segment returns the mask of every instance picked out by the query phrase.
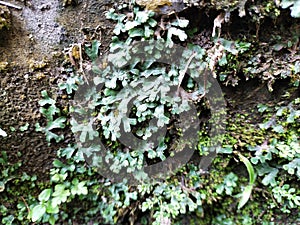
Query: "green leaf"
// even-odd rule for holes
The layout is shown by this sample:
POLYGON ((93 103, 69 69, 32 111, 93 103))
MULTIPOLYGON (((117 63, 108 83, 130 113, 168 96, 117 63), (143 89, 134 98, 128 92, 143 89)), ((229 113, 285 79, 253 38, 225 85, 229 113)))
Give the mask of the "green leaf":
POLYGON ((178 23, 179 27, 184 28, 188 26, 189 22, 189 20, 185 19, 178 19, 178 23))
POLYGON ((184 28, 188 26, 189 22, 189 20, 185 19, 177 19, 177 21, 173 22, 172 25, 182 27, 180 28, 184 28))
POLYGON ((257 107, 259 112, 261 112, 261 113, 266 111, 268 108, 269 107, 263 104, 258 104, 257 107))
POLYGON ((59 84, 58 86, 60 90, 66 90, 67 94, 71 94, 72 92, 77 90, 78 88, 77 82, 81 82, 81 80, 79 78, 75 77, 70 77, 64 82, 59 84))
POLYGON ((55 114, 59 114, 60 112, 59 108, 58 108, 54 105, 56 104, 52 105, 47 108, 41 107, 39 111, 46 117, 48 121, 53 121, 53 117, 55 114))
POLYGON ((35 206, 32 210, 32 221, 35 222, 37 221, 44 215, 46 211, 46 207, 43 205, 39 205, 35 206))
POLYGON ((72 132, 75 133, 79 132, 81 133, 79 138, 81 142, 85 142, 88 137, 88 140, 92 140, 96 137, 98 137, 98 132, 94 130, 93 125, 91 120, 88 124, 78 124, 76 120, 75 122, 75 119, 71 119, 70 123, 72 127, 71 128, 72 132))
POLYGON ((250 161, 245 157, 239 153, 238 154, 241 160, 245 165, 247 169, 249 177, 249 183, 250 185, 254 184, 256 175, 255 174, 254 169, 250 161))
POLYGON ((13 222, 15 219, 16 218, 12 215, 8 215, 10 216, 7 216, 2 219, 2 223, 6 225, 10 225, 14 223, 13 222))
POLYGON ((50 214, 57 214, 59 211, 59 207, 57 205, 53 206, 53 202, 52 201, 48 201, 47 204, 46 208, 46 212, 50 214))
POLYGON ((7 152, 5 151, 1 151, 0 160, 0 164, 6 165, 7 163, 8 158, 7 157, 7 152))
POLYGON ((124 131, 126 132, 130 132, 131 130, 130 122, 128 118, 127 117, 123 117, 122 120, 124 127, 124 131))
POLYGON ((273 126, 273 130, 278 133, 285 133, 285 131, 282 125, 275 125, 277 126, 273 126))
POLYGON ((38 197, 39 201, 48 201, 48 199, 49 199, 52 192, 52 189, 46 189, 44 190, 40 193, 38 197))
POLYGON ((56 119, 56 120, 48 122, 46 129, 49 130, 50 130, 58 128, 64 128, 65 126, 65 124, 64 124, 66 120, 66 118, 64 117, 60 117, 56 119))
POLYGON ((144 30, 141 28, 134 28, 130 30, 129 29, 128 33, 130 37, 143 37, 144 35, 144 30))
POLYGON ((266 186, 270 184, 273 186, 276 185, 276 179, 275 179, 279 171, 278 169, 274 168, 263 178, 262 183, 266 186))
POLYGON ((148 156, 150 159, 154 159, 157 155, 157 154, 154 150, 150 149, 148 151, 148 156))
POLYGON ((54 215, 51 215, 49 219, 49 221, 50 225, 55 225, 56 219, 54 215))
POLYGON ((231 172, 225 176, 223 182, 217 186, 216 192, 219 194, 222 194, 225 190, 225 192, 227 195, 231 195, 235 189, 233 188, 237 186, 237 182, 238 178, 237 175, 232 172, 231 172))
POLYGON ((135 200, 137 200, 137 192, 131 192, 133 193, 129 192, 125 192, 125 197, 124 204, 125 206, 129 206, 130 204, 130 199, 135 200))
POLYGON ((232 154, 233 153, 233 149, 232 146, 229 145, 227 146, 217 148, 217 154, 221 153, 222 154, 232 154))
POLYGON ((45 106, 46 104, 53 105, 54 105, 56 101, 52 99, 48 96, 48 94, 46 90, 43 90, 41 93, 41 94, 43 98, 43 99, 39 101, 39 105, 41 106, 45 106))
POLYGON ((154 31, 153 30, 148 27, 150 26, 145 26, 145 30, 144 34, 146 38, 147 38, 151 37, 154 33, 154 31))
POLYGON ((116 84, 117 80, 117 77, 112 77, 112 78, 106 81, 105 83, 106 87, 112 89, 116 88, 117 82, 116 84))
POLYGON ((56 159, 53 161, 53 166, 57 168, 61 168, 65 167, 64 162, 63 164, 60 160, 56 159))
POLYGON ((296 169, 297 171, 297 173, 296 173, 299 179, 300 177, 300 158, 296 158, 287 164, 283 165, 283 169, 287 171, 288 173, 293 175, 294 174, 295 174, 296 169))
POLYGON ((238 50, 236 49, 236 45, 234 41, 229 41, 225 39, 221 38, 217 40, 223 45, 223 46, 225 50, 233 54, 233 55, 237 55, 238 54, 238 50))
POLYGON ((19 128, 21 132, 28 130, 29 124, 30 123, 27 123, 19 128))
POLYGON ((125 25, 125 30, 129 31, 130 30, 134 28, 139 25, 140 25, 140 23, 136 21, 127 21, 125 25))
POLYGON ((248 201, 251 195, 252 190, 253 186, 254 185, 247 185, 244 189, 241 195, 242 195, 241 199, 239 201, 238 205, 238 209, 241 209, 248 201))
MULTIPOLYGON (((113 52, 117 50, 117 49, 121 49, 123 48, 125 43, 119 40, 118 37, 114 36, 113 38, 112 36, 112 43, 110 45, 110 52, 113 52)), ((98 74, 100 74, 99 72, 98 74)))
POLYGON ((115 11, 116 10, 112 8, 105 14, 106 18, 114 20, 121 22, 126 18, 126 15, 116 13, 115 11))
POLYGON ((70 159, 76 150, 76 148, 71 146, 72 145, 68 145, 68 147, 64 148, 59 150, 61 156, 66 157, 68 159, 70 159))
POLYGON ((236 42, 236 44, 235 44, 237 48, 240 53, 244 53, 245 51, 249 50, 250 46, 251 48, 251 43, 243 42, 236 42))
POLYGON ((148 20, 148 24, 152 27, 155 27, 157 25, 157 21, 155 19, 151 18, 148 20))
POLYGON ((92 43, 92 44, 91 48, 89 48, 85 46, 85 51, 89 58, 93 61, 95 61, 98 57, 99 48, 101 44, 99 41, 95 40, 92 43))
POLYGON ((118 35, 125 30, 125 25, 122 23, 118 23, 115 27, 113 31, 114 34, 117 35, 118 35))
POLYGON ((136 14, 135 22, 136 21, 140 23, 138 24, 143 23, 147 22, 147 21, 149 18, 149 13, 146 11, 138 11, 136 14))
POLYGON ((153 69, 149 69, 142 72, 141 75, 142 76, 146 77, 146 78, 152 75, 156 76, 162 74, 166 73, 165 72, 165 68, 155 68, 153 69))
POLYGON ((124 67, 127 63, 128 62, 126 58, 126 53, 123 51, 119 51, 119 52, 112 54, 114 53, 109 54, 108 56, 108 60, 118 68, 120 68, 124 67))
POLYGON ((288 109, 286 108, 288 107, 281 107, 277 110, 276 115, 278 117, 279 117, 286 113, 288 109))
POLYGON ((66 189, 65 190, 66 186, 63 184, 57 184, 55 187, 55 191, 53 193, 54 198, 52 200, 55 204, 53 206, 59 205, 62 202, 66 202, 68 197, 69 195, 70 197, 70 191, 66 189))
POLYGON ((77 178, 76 178, 72 180, 73 187, 72 185, 71 191, 72 195, 77 195, 75 194, 82 195, 80 194, 85 195, 89 194, 88 193, 88 190, 86 186, 85 187, 86 182, 84 181, 79 182, 77 178))
POLYGON ((285 9, 286 8, 287 8, 293 5, 294 4, 294 0, 282 0, 281 5, 281 7, 285 9))
POLYGON ((147 110, 148 107, 147 104, 142 104, 138 106, 137 109, 139 112, 143 112, 147 110))
MULTIPOLYGON (((221 66, 223 66, 227 64, 228 63, 227 59, 226 54, 223 54, 222 58, 220 60, 219 58, 218 64, 221 66)), ((225 75, 225 79, 226 77, 228 75, 225 75)), ((224 75, 223 76, 224 78, 224 75)))
POLYGON ((56 134, 50 131, 46 130, 45 131, 46 139, 49 144, 53 138, 56 142, 57 143, 63 140, 64 138, 63 134, 59 135, 56 134))
POLYGON ((6 181, 5 183, 1 181, 0 182, 0 192, 3 192, 5 189, 5 185, 6 181))

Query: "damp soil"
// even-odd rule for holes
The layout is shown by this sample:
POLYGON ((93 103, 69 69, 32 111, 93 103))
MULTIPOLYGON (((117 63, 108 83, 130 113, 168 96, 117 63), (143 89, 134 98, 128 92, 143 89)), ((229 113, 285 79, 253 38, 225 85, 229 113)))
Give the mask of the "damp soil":
POLYGON ((64 58, 63 50, 69 48, 72 43, 81 43, 85 40, 95 38, 101 41, 101 48, 104 52, 108 47, 112 33, 112 25, 110 21, 106 20, 104 14, 112 5, 114 1, 98 1, 94 0, 78 1, 76 5, 64 6, 63 1, 55 0, 31 0, 10 2, 22 7, 21 11, 10 7, 11 17, 9 29, 0 29, 0 61, 8 65, 0 71, 0 127, 7 132, 8 136, 0 139, 0 151, 6 151, 11 163, 22 161, 22 172, 40 175, 40 179, 48 179, 47 173, 56 155, 57 149, 66 145, 72 138, 69 131, 65 131, 65 141, 59 144, 55 143, 47 144, 44 134, 35 131, 35 125, 38 121, 41 125, 45 122, 39 111, 39 102, 42 90, 47 90, 60 105, 67 104, 58 98, 57 84, 61 81, 64 69, 62 65, 64 58), (29 124, 27 130, 21 132, 22 126, 29 124))

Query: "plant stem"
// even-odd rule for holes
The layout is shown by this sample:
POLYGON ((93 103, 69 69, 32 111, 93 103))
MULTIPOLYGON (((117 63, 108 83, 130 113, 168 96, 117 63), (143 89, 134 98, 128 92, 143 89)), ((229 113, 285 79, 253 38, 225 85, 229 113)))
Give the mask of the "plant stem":
POLYGON ((22 9, 22 7, 9 3, 2 1, 0 1, 0 5, 2 5, 13 8, 20 10, 22 9))

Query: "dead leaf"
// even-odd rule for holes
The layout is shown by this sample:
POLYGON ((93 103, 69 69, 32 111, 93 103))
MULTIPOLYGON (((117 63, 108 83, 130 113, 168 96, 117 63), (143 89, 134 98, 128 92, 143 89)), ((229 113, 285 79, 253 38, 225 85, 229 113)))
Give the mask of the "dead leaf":
POLYGON ((248 0, 243 0, 239 2, 239 7, 238 5, 239 9, 238 12, 239 10, 239 17, 242 17, 246 15, 245 9, 245 5, 247 1, 248 0))
POLYGON ((212 35, 212 37, 215 37, 216 35, 216 28, 219 28, 220 32, 219 32, 218 36, 220 36, 222 24, 224 22, 225 14, 224 12, 220 13, 214 20, 214 25, 212 35))

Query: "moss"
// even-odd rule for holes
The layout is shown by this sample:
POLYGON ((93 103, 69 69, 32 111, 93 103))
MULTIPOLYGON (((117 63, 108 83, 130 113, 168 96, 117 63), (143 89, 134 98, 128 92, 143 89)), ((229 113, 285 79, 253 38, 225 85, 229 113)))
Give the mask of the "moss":
POLYGON ((0 30, 4 28, 9 28, 10 24, 10 13, 9 9, 5 6, 1 6, 0 4, 0 30))
POLYGON ((45 60, 39 61, 37 61, 32 59, 30 60, 29 61, 29 67, 30 71, 34 71, 43 69, 47 66, 47 62, 45 60))
POLYGON ((0 72, 6 71, 8 67, 8 62, 4 61, 3 61, 1 62, 0 63, 0 72))
POLYGON ((265 140, 266 136, 266 132, 257 128, 257 125, 249 122, 250 119, 248 114, 237 114, 236 116, 230 117, 227 123, 228 124, 227 129, 228 133, 226 134, 225 143, 227 145, 231 145, 235 147, 235 149, 240 149, 248 145, 255 145, 260 144, 265 140))
POLYGON ((231 9, 236 7, 239 3, 244 2, 244 0, 230 0, 220 1, 216 0, 212 0, 210 1, 212 6, 214 6, 217 10, 224 9, 231 9))

